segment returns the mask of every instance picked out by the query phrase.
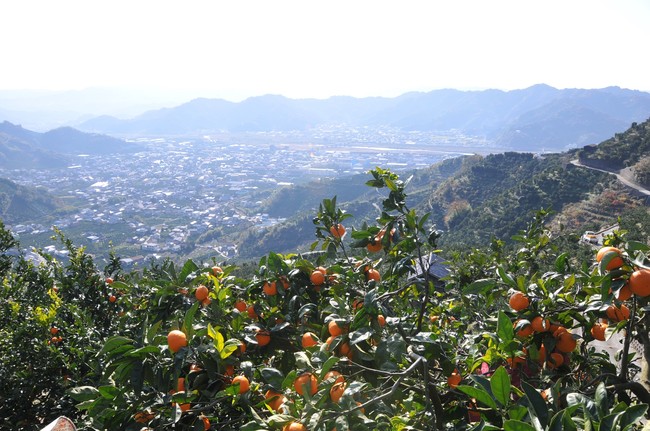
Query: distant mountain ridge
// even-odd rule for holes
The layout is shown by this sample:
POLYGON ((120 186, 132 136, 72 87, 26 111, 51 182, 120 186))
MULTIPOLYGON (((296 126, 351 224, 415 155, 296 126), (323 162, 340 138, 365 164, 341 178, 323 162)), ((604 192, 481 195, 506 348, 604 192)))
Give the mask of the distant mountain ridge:
POLYGON ((139 146, 119 139, 104 135, 84 132, 68 127, 62 127, 43 133, 35 132, 6 121, 0 124, 0 168, 29 168, 33 169, 54 168, 65 166, 69 155, 80 154, 109 154, 119 152, 127 152, 139 150, 139 146))
POLYGON ((108 116, 94 118, 79 124, 81 130, 113 134, 136 135, 191 135, 214 132, 243 132, 309 130, 323 125, 346 124, 353 127, 366 126, 371 127, 386 126, 407 131, 445 131, 455 129, 467 134, 487 137, 499 146, 517 151, 563 150, 597 143, 628 127, 633 122, 643 121, 650 117, 650 93, 611 87, 600 89, 557 89, 541 84, 520 90, 504 91, 499 90, 467 91, 448 89, 424 93, 412 92, 393 98, 374 97, 370 98, 334 97, 327 99, 292 99, 275 95, 253 97, 238 103, 217 99, 196 99, 176 107, 150 111, 126 121, 108 116))

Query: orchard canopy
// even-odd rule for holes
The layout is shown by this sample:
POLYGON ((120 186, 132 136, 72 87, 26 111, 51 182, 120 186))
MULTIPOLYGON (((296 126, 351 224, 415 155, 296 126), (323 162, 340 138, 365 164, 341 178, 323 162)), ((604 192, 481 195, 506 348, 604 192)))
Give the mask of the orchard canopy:
POLYGON ((373 220, 357 220, 338 205, 335 197, 323 200, 313 221, 317 240, 309 253, 268 254, 249 272, 222 262, 176 264, 168 260, 137 271, 123 272, 115 255, 103 270, 97 269, 91 257, 57 231, 70 253, 65 264, 42 252, 39 264, 5 253, 18 245, 13 237, 2 228, 0 335, 0 428, 34 430, 63 414, 71 418, 81 430, 283 430, 287 431, 408 430, 642 430, 650 400, 650 340, 650 274, 647 243, 626 240, 624 231, 615 232, 601 250, 594 249, 591 260, 581 261, 562 249, 545 224, 549 213, 541 209, 511 244, 495 239, 487 246, 446 253, 437 249, 438 232, 425 214, 419 214, 407 205, 408 183, 389 170, 376 168, 366 184, 378 190, 377 217, 373 220), (440 281, 429 270, 432 254, 444 256, 449 274, 440 281))

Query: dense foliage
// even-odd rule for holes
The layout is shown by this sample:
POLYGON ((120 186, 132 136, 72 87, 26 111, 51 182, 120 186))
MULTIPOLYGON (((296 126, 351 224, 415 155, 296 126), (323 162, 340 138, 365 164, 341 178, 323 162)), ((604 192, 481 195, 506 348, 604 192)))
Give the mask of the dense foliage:
POLYGON ((519 246, 512 251, 494 238, 488 247, 449 254, 445 284, 439 283, 431 269, 440 234, 427 213, 421 214, 409 207, 406 191, 410 184, 389 171, 376 168, 367 184, 380 194, 380 210, 372 222, 352 223, 354 217, 339 206, 336 198, 323 200, 313 220, 317 240, 308 254, 266 254, 248 278, 237 276, 236 268, 226 265, 162 262, 139 272, 123 273, 116 258, 101 272, 85 252, 61 236, 71 258, 64 264, 43 253, 39 265, 4 253, 17 245, 9 233, 2 230, 2 304, 0 308, 0 405, 1 429, 33 429, 61 414, 72 416, 81 429, 116 430, 164 429, 263 430, 503 430, 640 429, 650 398, 647 363, 649 351, 650 246, 627 239, 624 230, 607 239, 612 247, 582 262, 557 247, 561 242, 544 226, 548 212, 540 211, 513 239, 519 246))
POLYGON ((61 209, 62 205, 59 201, 48 194, 45 190, 23 187, 9 180, 0 178, 0 217, 7 222, 15 223, 21 221, 35 220, 45 215, 61 209))
POLYGON ((638 163, 642 158, 650 153, 650 120, 640 123, 633 123, 631 127, 625 132, 617 134, 612 138, 605 141, 596 146, 587 146, 578 151, 580 160, 591 165, 600 166, 607 169, 621 169, 638 163))

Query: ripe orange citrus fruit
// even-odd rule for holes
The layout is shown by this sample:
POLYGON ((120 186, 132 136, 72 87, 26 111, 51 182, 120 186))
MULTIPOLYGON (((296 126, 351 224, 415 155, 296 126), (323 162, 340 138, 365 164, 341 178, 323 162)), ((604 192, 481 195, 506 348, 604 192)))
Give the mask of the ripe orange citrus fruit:
POLYGON ((349 343, 345 342, 342 342, 338 347, 339 355, 341 356, 345 356, 351 359, 353 355, 353 353, 349 343))
POLYGON ((621 304, 620 307, 614 305, 610 305, 606 310, 606 314, 611 321, 617 322, 629 319, 630 315, 630 310, 625 304, 621 304))
POLYGON ((634 293, 631 289, 629 283, 626 283, 619 291, 617 298, 617 300, 621 301, 625 301, 631 298, 634 293))
POLYGON ((338 382, 333 385, 330 390, 330 396, 331 400, 335 403, 338 403, 344 392, 346 387, 346 383, 344 382, 338 382))
POLYGON ((258 318, 258 316, 253 305, 249 305, 251 306, 248 306, 247 311, 248 317, 252 319, 258 318))
POLYGON ((218 276, 223 273, 223 269, 221 267, 217 266, 214 266, 211 268, 212 272, 212 273, 215 277, 218 276))
POLYGON ((527 359, 526 358, 526 353, 525 351, 523 355, 519 355, 507 358, 506 361, 510 366, 512 368, 516 368, 518 365, 525 364, 527 359))
POLYGON ((547 367, 551 369, 553 369, 561 366, 564 362, 564 356, 560 353, 554 352, 550 354, 550 358, 547 362, 547 367))
POLYGON ((256 332, 255 337, 257 341, 259 346, 265 346, 269 344, 271 340, 271 337, 269 331, 263 330, 258 328, 256 332))
POLYGON ((327 380, 331 378, 335 378, 335 383, 343 382, 346 380, 345 379, 341 373, 337 371, 333 370, 327 372, 324 377, 323 380, 327 380))
POLYGON ((322 266, 319 266, 315 268, 316 271, 320 271, 323 275, 327 275, 327 268, 326 268, 322 266))
POLYGON ((334 238, 341 238, 345 235, 346 231, 346 229, 343 225, 339 223, 340 224, 332 225, 330 228, 330 232, 334 238))
MULTIPOLYGON (((519 338, 525 338, 533 334, 534 330, 531 324, 528 323, 523 326, 518 330, 517 331, 516 336, 519 338)), ((518 325, 519 319, 518 321, 514 322, 513 327, 519 326, 518 325)))
POLYGON ((595 340, 604 341, 606 340, 605 332, 608 326, 606 323, 598 322, 596 322, 593 326, 590 331, 592 336, 595 340))
POLYGON ((386 320, 384 316, 380 314, 380 315, 377 316, 377 320, 380 327, 384 327, 386 323, 386 320))
POLYGON ((247 307, 246 303, 245 302, 241 300, 237 300, 234 304, 234 306, 238 311, 242 312, 246 311, 247 307))
POLYGON ((205 416, 201 416, 201 419, 204 427, 204 431, 206 431, 210 430, 211 426, 210 419, 205 416))
POLYGON ((318 382, 316 376, 310 373, 305 373, 300 376, 294 381, 294 389, 299 395, 303 395, 306 388, 309 391, 310 395, 314 395, 317 391, 318 386, 318 382))
POLYGON ((117 299, 115 295, 110 295, 109 298, 109 302, 113 303, 116 302, 116 298, 117 299))
POLYGON ((113 284, 114 281, 113 278, 109 277, 108 276, 105 280, 106 284, 110 284, 109 285, 113 284))
POLYGON ((538 333, 545 332, 549 331, 550 327, 550 323, 549 319, 545 319, 540 316, 537 316, 531 320, 531 325, 534 331, 538 333))
POLYGON ((274 411, 278 411, 281 406, 286 400, 282 393, 278 392, 273 389, 266 390, 265 396, 266 404, 274 411))
POLYGON ((179 350, 187 345, 187 339, 186 334, 179 330, 173 330, 169 332, 167 337, 169 349, 174 353, 175 353, 179 350))
POLYGON ((369 252, 374 253, 381 251, 383 247, 382 248, 381 240, 376 238, 374 240, 369 243, 368 243, 366 247, 369 252))
POLYGON ((379 282, 381 278, 380 272, 373 268, 370 268, 366 273, 368 280, 374 280, 377 282, 379 282))
POLYGON ((307 431, 307 429, 304 425, 299 422, 294 421, 287 424, 283 427, 282 431, 307 431))
POLYGON ((333 336, 337 336, 342 334, 344 329, 343 327, 339 326, 339 324, 335 321, 333 320, 328 323, 328 332, 333 336))
POLYGON ((457 387, 460 383, 462 381, 462 377, 459 373, 457 369, 449 376, 448 375, 447 381, 448 385, 453 389, 457 387))
POLYGON ((229 364, 225 366, 224 376, 230 376, 234 375, 234 365, 230 364, 229 364))
POLYGON ((185 378, 181 377, 180 376, 177 380, 177 391, 180 392, 185 392, 185 378))
POLYGON ((310 276, 310 280, 313 285, 318 286, 322 285, 325 281, 325 274, 318 270, 314 270, 311 274, 310 276))
POLYGON ((270 282, 266 281, 263 287, 263 292, 267 295, 272 296, 277 295, 277 286, 275 281, 270 282))
POLYGON ((565 327, 560 325, 561 326, 554 327, 553 324, 551 329, 555 338, 559 338, 559 336, 563 333, 569 332, 568 331, 565 327))
POLYGON ((629 279, 628 284, 632 292, 637 295, 641 297, 645 297, 650 295, 650 270, 644 268, 636 270, 632 273, 629 279))
POLYGON ((134 414, 134 420, 138 423, 146 423, 152 420, 155 416, 151 413, 147 411, 140 411, 134 414))
POLYGON ((598 252, 596 258, 596 262, 601 262, 604 256, 611 252, 618 254, 615 256, 607 263, 606 269, 609 271, 619 268, 623 266, 624 262, 621 256, 621 251, 617 248, 608 246, 606 247, 602 247, 598 252))
POLYGON ((573 335, 569 332, 563 332, 558 336, 556 344, 556 350, 563 353, 567 353, 571 352, 575 349, 577 345, 577 341, 574 339, 573 335))
POLYGON ((317 338, 315 334, 312 332, 307 332, 302 335, 301 342, 302 347, 305 348, 312 347, 318 344, 317 338))
POLYGON ((234 377, 232 381, 232 385, 239 384, 239 394, 242 394, 248 391, 250 387, 250 383, 248 379, 243 375, 239 375, 235 377, 234 377))
POLYGON ((54 326, 50 328, 50 332, 52 335, 56 335, 59 331, 60 330, 56 327, 54 326))
POLYGON ((527 296, 521 292, 517 291, 511 295, 509 300, 509 304, 512 309, 516 311, 520 311, 525 309, 529 306, 530 302, 527 296))
POLYGON ((206 299, 209 295, 209 291, 207 287, 203 285, 199 285, 195 291, 195 296, 198 301, 202 301, 206 299))

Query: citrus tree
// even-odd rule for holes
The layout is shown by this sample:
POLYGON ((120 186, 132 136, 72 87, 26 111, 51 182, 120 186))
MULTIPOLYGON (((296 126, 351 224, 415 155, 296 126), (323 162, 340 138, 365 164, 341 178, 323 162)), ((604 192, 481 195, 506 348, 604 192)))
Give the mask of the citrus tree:
POLYGON ((540 211, 514 240, 514 249, 495 239, 487 249, 474 249, 448 256, 448 273, 442 284, 432 270, 439 234, 426 214, 419 214, 408 206, 407 184, 392 171, 376 168, 367 184, 382 194, 380 209, 374 222, 358 223, 333 199, 324 199, 314 218, 316 238, 311 252, 281 255, 273 252, 260 259, 252 277, 239 278, 235 267, 227 265, 162 262, 139 272, 124 274, 115 263, 99 274, 80 253, 69 270, 54 262, 51 273, 84 298, 64 297, 86 321, 88 355, 78 358, 88 370, 84 377, 78 373, 68 394, 80 412, 78 425, 87 429, 109 430, 174 429, 217 430, 351 430, 466 429, 487 430, 640 429, 648 401, 648 245, 625 240, 621 231, 589 262, 578 262, 558 249, 545 225, 548 212, 540 211), (77 278, 87 281, 76 291, 77 278))

